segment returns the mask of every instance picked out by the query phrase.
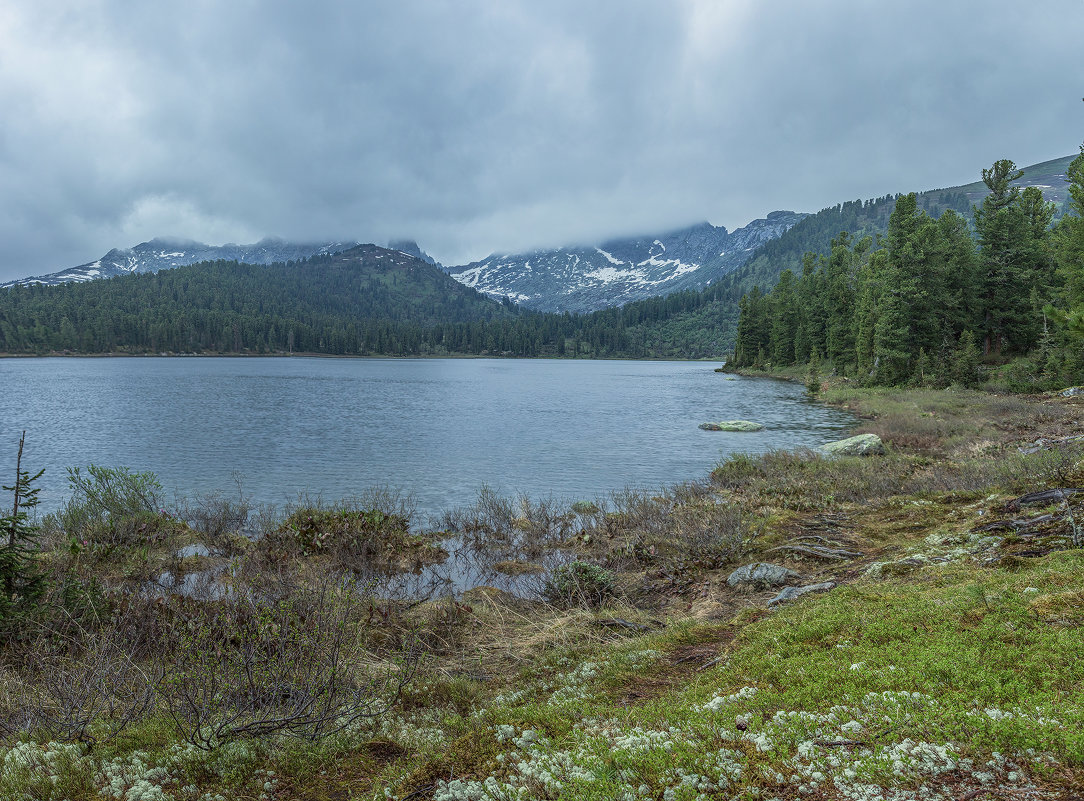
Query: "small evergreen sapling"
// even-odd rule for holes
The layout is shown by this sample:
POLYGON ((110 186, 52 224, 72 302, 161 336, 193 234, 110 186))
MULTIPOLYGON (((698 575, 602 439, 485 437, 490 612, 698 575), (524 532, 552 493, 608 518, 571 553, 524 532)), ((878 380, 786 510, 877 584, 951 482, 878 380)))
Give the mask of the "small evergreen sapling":
POLYGON ((36 562, 38 527, 29 524, 28 510, 38 505, 39 488, 31 486, 43 475, 44 469, 32 476, 26 471, 22 470, 21 463, 25 440, 25 430, 20 439, 17 459, 16 480, 13 486, 3 486, 3 490, 12 492, 14 497, 11 514, 0 518, 0 588, 0 628, 5 628, 26 614, 29 605, 40 597, 44 589, 44 577, 36 568, 36 562))
POLYGON ((821 389, 820 360, 818 351, 814 348, 809 364, 806 380, 806 388, 807 392, 811 397, 815 397, 820 393, 821 389))

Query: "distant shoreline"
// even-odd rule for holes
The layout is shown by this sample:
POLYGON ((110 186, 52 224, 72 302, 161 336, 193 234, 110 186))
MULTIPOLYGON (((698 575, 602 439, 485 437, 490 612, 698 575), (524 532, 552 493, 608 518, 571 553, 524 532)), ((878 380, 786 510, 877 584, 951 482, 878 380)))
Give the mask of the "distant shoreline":
POLYGON ((187 353, 169 352, 147 353, 108 352, 100 353, 50 352, 41 354, 19 353, 0 353, 0 359, 59 358, 309 358, 336 359, 415 360, 429 359, 436 360, 466 360, 485 359, 508 360, 557 361, 630 361, 718 363, 722 358, 638 357, 609 357, 575 358, 555 356, 508 356, 497 354, 390 355, 380 354, 365 355, 351 354, 331 354, 315 352, 269 353, 265 354, 237 352, 215 353, 187 353))

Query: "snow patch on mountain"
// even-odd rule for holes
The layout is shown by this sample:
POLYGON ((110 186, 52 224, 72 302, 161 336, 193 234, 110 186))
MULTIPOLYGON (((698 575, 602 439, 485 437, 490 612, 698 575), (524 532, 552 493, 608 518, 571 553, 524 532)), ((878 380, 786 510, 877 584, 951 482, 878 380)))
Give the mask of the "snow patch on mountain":
POLYGON ((157 271, 204 261, 225 260, 254 264, 270 264, 278 262, 296 261, 316 255, 325 255, 346 250, 358 244, 353 242, 291 243, 278 239, 269 238, 250 245, 229 244, 213 246, 193 241, 156 238, 127 249, 114 249, 95 261, 42 276, 36 276, 1 284, 0 288, 6 288, 20 284, 56 285, 65 283, 84 282, 134 273, 152 273, 157 271))
POLYGON ((616 258, 606 251, 600 248, 596 247, 595 250, 610 262, 611 264, 618 265, 624 264, 625 262, 621 260, 616 258))
POLYGON ((775 212, 733 232, 706 222, 660 235, 613 240, 586 247, 565 247, 522 254, 494 254, 478 262, 448 269, 454 279, 496 298, 509 297, 529 307, 545 311, 587 312, 636 300, 687 289, 700 289, 742 265, 758 246, 781 235, 806 215, 793 212, 775 212))

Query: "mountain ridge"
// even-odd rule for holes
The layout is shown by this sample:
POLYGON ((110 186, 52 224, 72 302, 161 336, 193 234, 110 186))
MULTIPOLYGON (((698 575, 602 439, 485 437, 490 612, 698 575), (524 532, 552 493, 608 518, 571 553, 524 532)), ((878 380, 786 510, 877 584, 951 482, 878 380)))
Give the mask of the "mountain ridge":
POLYGON ((485 259, 448 269, 454 278, 490 296, 511 299, 537 311, 585 313, 650 297, 691 289, 701 289, 744 263, 759 245, 776 238, 807 215, 799 212, 775 211, 732 232, 706 221, 662 233, 612 239, 594 244, 544 249, 518 254, 493 254, 485 259))

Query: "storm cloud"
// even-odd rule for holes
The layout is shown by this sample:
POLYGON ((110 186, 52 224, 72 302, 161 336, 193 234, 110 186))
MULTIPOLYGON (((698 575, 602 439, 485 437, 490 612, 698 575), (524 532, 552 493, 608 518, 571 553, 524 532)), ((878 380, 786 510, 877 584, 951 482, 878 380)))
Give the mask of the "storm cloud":
POLYGON ((620 234, 659 231, 702 219, 734 228, 777 208, 811 211, 843 200, 969 182, 998 157, 1026 164, 1074 153, 1084 135, 1081 71, 1072 33, 1084 30, 1082 0, 927 2, 709 0, 667 1, 408 0, 357 3, 232 0, 163 4, 108 0, 39 3, 17 0, 0 9, 0 280, 61 269, 158 235, 246 243, 268 235, 297 240, 413 238, 444 263, 459 264, 491 253, 593 241, 620 234))

